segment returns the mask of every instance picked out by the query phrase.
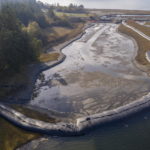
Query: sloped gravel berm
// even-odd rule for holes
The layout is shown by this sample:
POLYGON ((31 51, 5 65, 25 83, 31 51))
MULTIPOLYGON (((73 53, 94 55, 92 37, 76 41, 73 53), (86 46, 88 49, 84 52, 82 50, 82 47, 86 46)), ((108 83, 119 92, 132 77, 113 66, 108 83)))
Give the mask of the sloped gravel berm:
POLYGON ((112 121, 122 118, 142 110, 145 108, 150 106, 150 92, 148 95, 144 96, 138 100, 134 102, 118 108, 112 110, 97 114, 88 116, 82 118, 78 118, 75 123, 69 123, 61 122, 53 124, 54 123, 49 123, 33 119, 29 118, 22 114, 18 112, 13 109, 2 104, 0 104, 0 115, 2 116, 13 123, 14 124, 24 129, 35 131, 46 134, 58 135, 63 136, 69 136, 82 135, 86 131, 91 128, 95 126, 99 125, 112 121))

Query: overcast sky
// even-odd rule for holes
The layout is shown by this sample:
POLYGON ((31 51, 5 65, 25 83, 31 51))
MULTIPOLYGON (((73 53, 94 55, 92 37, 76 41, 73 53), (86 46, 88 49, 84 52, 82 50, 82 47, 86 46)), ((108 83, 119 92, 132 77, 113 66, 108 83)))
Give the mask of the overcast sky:
POLYGON ((70 3, 79 4, 83 4, 85 7, 90 8, 101 8, 118 9, 143 9, 150 10, 150 0, 40 0, 40 1, 53 4, 60 3, 62 5, 68 5, 70 3))

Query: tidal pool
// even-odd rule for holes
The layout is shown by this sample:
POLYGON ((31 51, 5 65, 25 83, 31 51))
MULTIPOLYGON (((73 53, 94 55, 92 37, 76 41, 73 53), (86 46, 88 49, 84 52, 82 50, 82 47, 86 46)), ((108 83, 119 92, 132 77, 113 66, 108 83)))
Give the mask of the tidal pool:
POLYGON ((128 37, 122 35, 117 32, 118 25, 114 24, 96 24, 96 25, 86 30, 86 33, 81 39, 74 42, 65 48, 61 51, 67 56, 64 62, 60 64, 53 68, 43 72, 40 76, 36 83, 35 89, 31 100, 29 104, 30 105, 46 109, 47 110, 54 110, 61 113, 75 114, 76 118, 77 117, 94 114, 113 109, 124 105, 134 101, 146 94, 150 91, 150 83, 149 85, 150 78, 143 72, 136 68, 133 62, 137 52, 137 47, 134 41, 128 37))

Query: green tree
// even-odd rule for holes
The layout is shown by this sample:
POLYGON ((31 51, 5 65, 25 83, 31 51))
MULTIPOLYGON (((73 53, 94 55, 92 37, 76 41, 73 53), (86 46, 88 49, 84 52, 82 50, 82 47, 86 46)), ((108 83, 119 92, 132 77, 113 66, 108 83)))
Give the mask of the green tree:
POLYGON ((22 67, 21 66, 34 60, 35 58, 36 60, 36 55, 34 47, 32 44, 31 40, 27 33, 23 32, 21 29, 21 27, 18 20, 17 19, 14 12, 11 8, 6 5, 2 7, 0 11, 0 67, 1 71, 5 71, 7 70, 15 72, 20 71, 18 70, 22 67))

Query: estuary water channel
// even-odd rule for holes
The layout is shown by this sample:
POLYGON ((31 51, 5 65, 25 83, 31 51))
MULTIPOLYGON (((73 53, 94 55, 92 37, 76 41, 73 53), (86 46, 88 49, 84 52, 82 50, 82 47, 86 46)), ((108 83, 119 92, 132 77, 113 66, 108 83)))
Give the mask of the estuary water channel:
MULTIPOLYGON (((72 113, 76 118, 87 115, 99 113, 119 107, 134 101, 149 93, 150 89, 150 79, 147 74, 139 70, 133 63, 137 52, 137 46, 133 39, 130 38, 118 33, 117 30, 118 25, 114 24, 96 24, 96 25, 86 30, 86 34, 82 38, 63 49, 63 53, 67 56, 64 62, 49 70, 42 73, 36 83, 35 90, 29 105, 47 110, 53 110, 65 114, 70 118, 72 113)), ((150 136, 150 111, 146 111, 119 121, 101 126, 92 132, 88 133, 84 136, 76 137, 57 137, 47 136, 29 143, 18 149, 19 150, 74 150, 149 150, 150 146, 149 142, 150 136)))

